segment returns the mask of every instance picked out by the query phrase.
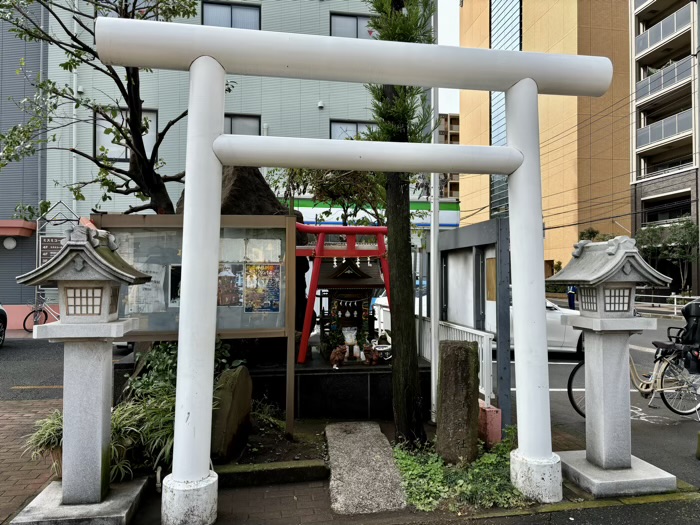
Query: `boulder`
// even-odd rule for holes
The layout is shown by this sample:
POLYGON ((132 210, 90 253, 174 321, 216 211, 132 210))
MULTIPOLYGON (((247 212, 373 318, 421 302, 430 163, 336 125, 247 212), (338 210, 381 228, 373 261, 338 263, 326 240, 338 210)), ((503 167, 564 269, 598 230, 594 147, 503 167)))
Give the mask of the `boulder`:
POLYGON ((247 367, 241 366, 237 368, 224 371, 217 382, 215 389, 215 397, 217 401, 217 408, 213 410, 211 451, 212 459, 217 462, 228 462, 241 451, 247 439, 250 429, 250 418, 252 403, 252 380, 247 367))
POLYGON ((478 378, 479 366, 478 346, 476 342, 456 341, 441 341, 439 366, 436 452, 448 463, 455 464, 459 463, 468 464, 475 460, 477 456, 479 421, 479 382, 478 378))

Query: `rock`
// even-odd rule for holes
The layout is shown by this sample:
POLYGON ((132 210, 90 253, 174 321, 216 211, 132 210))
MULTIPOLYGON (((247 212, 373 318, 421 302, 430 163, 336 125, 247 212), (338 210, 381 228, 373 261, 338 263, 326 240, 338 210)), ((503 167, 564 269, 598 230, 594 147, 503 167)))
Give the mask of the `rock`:
POLYGON ((437 431, 436 452, 448 463, 470 463, 476 459, 479 421, 479 388, 478 377, 479 367, 478 346, 476 342, 454 341, 440 341, 440 361, 438 386, 437 431))
POLYGON ((222 373, 216 385, 215 396, 218 400, 218 407, 213 411, 211 451, 213 461, 226 462, 231 460, 235 454, 241 450, 247 438, 250 428, 250 417, 252 401, 252 380, 247 367, 241 366, 235 369, 229 370, 222 373))

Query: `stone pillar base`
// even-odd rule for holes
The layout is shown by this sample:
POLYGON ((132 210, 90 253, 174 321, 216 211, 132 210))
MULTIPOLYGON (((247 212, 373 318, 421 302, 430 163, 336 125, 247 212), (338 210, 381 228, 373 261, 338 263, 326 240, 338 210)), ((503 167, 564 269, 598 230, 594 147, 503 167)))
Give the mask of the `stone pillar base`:
POLYGON ((562 488, 562 479, 561 462, 558 455, 553 453, 550 459, 535 459, 521 456, 519 448, 511 452, 511 483, 527 497, 542 503, 552 503, 561 501, 563 497, 562 488))
POLYGON ((619 469, 603 469, 586 460, 586 450, 561 452, 562 468, 564 476, 574 483, 597 497, 634 496, 675 491, 677 486, 676 477, 638 458, 631 456, 631 468, 619 469))
POLYGON ((211 525, 217 520, 218 486, 218 475, 211 470, 209 476, 201 481, 175 481, 170 474, 163 480, 162 501, 162 514, 161 521, 163 525, 211 525))

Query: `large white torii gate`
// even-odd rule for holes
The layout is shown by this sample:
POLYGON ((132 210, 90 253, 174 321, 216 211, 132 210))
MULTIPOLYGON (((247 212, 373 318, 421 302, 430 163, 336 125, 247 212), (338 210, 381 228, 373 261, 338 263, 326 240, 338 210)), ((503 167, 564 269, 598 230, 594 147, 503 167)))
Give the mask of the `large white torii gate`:
POLYGON ((606 58, 490 50, 293 34, 98 17, 96 24, 96 44, 100 59, 110 65, 190 71, 189 112, 187 138, 180 323, 173 472, 163 481, 163 524, 213 524, 217 515, 217 475, 209 469, 214 353, 222 164, 412 172, 418 171, 509 174, 509 194, 516 376, 519 448, 511 455, 511 480, 525 495, 543 502, 559 501, 562 496, 560 459, 552 453, 544 285, 538 94, 600 96, 608 89, 612 76, 612 63, 606 58), (224 135, 225 73, 307 79, 497 91, 506 92, 507 147, 424 144, 406 144, 224 135))

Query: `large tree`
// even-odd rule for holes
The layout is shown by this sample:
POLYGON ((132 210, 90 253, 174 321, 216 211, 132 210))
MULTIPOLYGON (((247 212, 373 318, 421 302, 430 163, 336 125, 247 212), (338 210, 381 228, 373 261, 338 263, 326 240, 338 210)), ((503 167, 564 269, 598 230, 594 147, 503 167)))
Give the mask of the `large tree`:
POLYGON ((195 16, 198 0, 84 0, 77 2, 42 0, 0 0, 0 18, 8 24, 17 37, 25 41, 45 43, 63 52, 66 58, 59 66, 67 72, 90 71, 102 80, 96 80, 94 85, 106 84, 115 87, 95 97, 89 96, 71 85, 43 77, 41 72, 31 71, 23 62, 18 70, 35 89, 35 96, 17 102, 27 114, 26 122, 15 126, 0 135, 0 169, 8 163, 34 154, 40 149, 64 150, 90 161, 98 168, 93 178, 73 183, 69 187, 76 199, 84 200, 82 189, 92 184, 101 187, 103 200, 109 200, 110 194, 131 195, 144 203, 130 208, 125 213, 151 209, 157 213, 174 213, 174 207, 166 187, 168 181, 183 182, 184 174, 166 175, 160 173, 165 163, 159 155, 159 149, 168 132, 187 115, 186 109, 156 132, 152 149, 143 142, 152 124, 144 115, 141 88, 142 76, 151 72, 134 68, 117 68, 101 63, 95 49, 94 18, 104 16, 139 19, 157 18, 164 21, 195 16), (56 137, 74 124, 95 126, 97 133, 102 133, 111 138, 112 148, 101 147, 97 152, 89 144, 67 145, 56 137), (128 164, 111 161, 108 149, 124 151, 128 158, 128 164))
MULTIPOLYGON (((415 280, 411 260, 411 214, 410 210, 411 178, 408 173, 386 173, 386 208, 388 232, 388 254, 391 284, 392 328, 392 385, 394 418, 397 440, 413 443, 424 442, 426 438, 423 422, 424 406, 420 391, 414 306, 415 296, 414 292, 415 280)), ((430 142, 433 118, 424 89, 420 87, 391 85, 368 85, 373 100, 372 107, 375 125, 366 134, 367 139, 395 142, 430 142)), ((433 0, 366 0, 371 9, 373 16, 369 24, 378 34, 379 40, 432 44, 432 18, 434 11, 433 0)))

